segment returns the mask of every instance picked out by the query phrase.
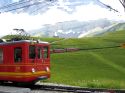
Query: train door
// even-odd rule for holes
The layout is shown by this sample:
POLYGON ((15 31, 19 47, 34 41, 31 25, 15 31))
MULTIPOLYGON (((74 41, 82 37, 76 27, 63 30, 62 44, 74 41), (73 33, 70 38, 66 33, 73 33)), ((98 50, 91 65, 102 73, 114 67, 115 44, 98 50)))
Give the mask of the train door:
POLYGON ((47 46, 43 46, 43 61, 45 64, 49 62, 50 58, 49 60, 49 47, 47 46))

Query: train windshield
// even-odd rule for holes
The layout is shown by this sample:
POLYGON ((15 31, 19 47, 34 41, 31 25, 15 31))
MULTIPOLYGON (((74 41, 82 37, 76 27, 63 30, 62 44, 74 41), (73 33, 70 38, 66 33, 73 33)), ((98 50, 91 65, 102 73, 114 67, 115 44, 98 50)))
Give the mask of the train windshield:
POLYGON ((49 57, 48 52, 48 46, 40 46, 30 45, 29 48, 29 58, 32 59, 38 58, 39 59, 44 58, 45 59, 49 57))
POLYGON ((42 58, 42 47, 38 47, 37 49, 38 55, 37 53, 37 58, 40 59, 42 58))
POLYGON ((20 47, 16 47, 14 50, 14 61, 17 62, 21 62, 22 60, 22 48, 20 47))
POLYGON ((29 48, 29 58, 31 59, 35 59, 36 55, 35 50, 35 46, 34 45, 30 45, 29 48))
POLYGON ((3 49, 0 48, 0 63, 3 63, 3 49))
POLYGON ((44 53, 44 58, 48 58, 48 47, 46 46, 45 45, 43 49, 44 53))

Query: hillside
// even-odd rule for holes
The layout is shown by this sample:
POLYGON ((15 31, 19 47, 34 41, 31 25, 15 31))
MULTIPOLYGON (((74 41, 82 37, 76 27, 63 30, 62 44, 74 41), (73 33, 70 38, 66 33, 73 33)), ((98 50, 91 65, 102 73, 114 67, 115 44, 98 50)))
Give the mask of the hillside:
MULTIPOLYGON (((52 54, 51 57, 51 61, 52 67, 51 71, 52 75, 50 80, 46 81, 49 82, 61 84, 65 84, 78 86, 85 87, 113 88, 125 88, 125 61, 124 63, 125 58, 124 56, 125 52, 125 48, 117 47, 113 47, 114 46, 122 44, 124 41, 125 43, 125 39, 124 37, 125 31, 118 31, 116 32, 108 33, 104 35, 101 37, 90 38, 74 39, 70 39, 63 41, 58 42, 58 44, 61 44, 60 47, 68 47, 69 44, 71 48, 72 47, 76 47, 85 48, 88 50, 82 50, 78 52, 65 53, 57 54, 52 54), (96 47, 103 47, 99 49, 93 49, 96 47), (110 45, 112 48, 104 48, 110 45)), ((53 47, 55 47, 54 44, 53 47)))
POLYGON ((106 30, 109 31, 111 31, 109 32, 114 31, 125 30, 125 23, 120 23, 106 30))
POLYGON ((99 32, 95 31, 97 32, 93 33, 92 32, 87 36, 97 36, 102 35, 108 32, 112 32, 117 31, 125 30, 125 22, 121 23, 123 22, 119 23, 117 23, 110 26, 106 28, 99 32))
POLYGON ((101 26, 96 27, 93 29, 88 30, 86 33, 81 34, 78 38, 85 37, 93 37, 102 35, 109 32, 113 32, 118 31, 125 30, 125 22, 124 21, 122 22, 111 22, 113 23, 102 28, 101 26))
POLYGON ((117 32, 112 32, 106 33, 101 36, 92 37, 80 38, 79 39, 73 38, 61 40, 57 42, 53 43, 52 44, 52 48, 65 48, 69 47, 69 48, 73 47, 83 49, 98 48, 109 47, 118 46, 125 42, 125 31, 115 31, 117 32))

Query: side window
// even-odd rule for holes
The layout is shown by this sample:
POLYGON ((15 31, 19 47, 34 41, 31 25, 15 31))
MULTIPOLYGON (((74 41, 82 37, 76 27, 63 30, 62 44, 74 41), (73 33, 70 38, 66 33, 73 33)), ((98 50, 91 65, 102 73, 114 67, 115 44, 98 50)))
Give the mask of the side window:
POLYGON ((36 53, 35 52, 35 46, 34 45, 30 45, 29 48, 29 58, 31 59, 35 59, 36 54, 35 56, 36 53))
POLYGON ((38 54, 37 56, 39 59, 42 58, 42 48, 40 47, 37 48, 38 54))
POLYGON ((22 60, 22 48, 20 47, 18 47, 14 49, 14 61, 17 62, 21 62, 22 60))
POLYGON ((48 47, 46 46, 44 47, 43 48, 44 54, 44 58, 48 58, 48 47))
POLYGON ((3 49, 0 48, 0 63, 3 63, 3 49))

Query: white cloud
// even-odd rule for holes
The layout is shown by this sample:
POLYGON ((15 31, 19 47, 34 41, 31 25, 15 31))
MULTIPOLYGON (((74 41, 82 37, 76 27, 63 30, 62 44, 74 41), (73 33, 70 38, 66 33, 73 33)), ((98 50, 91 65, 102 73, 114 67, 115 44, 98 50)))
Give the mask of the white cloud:
POLYGON ((119 20, 125 20, 125 16, 124 16, 125 14, 121 16, 118 16, 118 14, 113 12, 114 11, 108 11, 108 9, 102 8, 100 6, 96 6, 91 3, 92 4, 87 5, 79 6, 76 7, 76 12, 75 12, 72 14, 68 14, 67 12, 61 11, 62 10, 56 8, 55 6, 53 7, 45 13, 41 15, 42 14, 35 15, 31 15, 24 13, 19 14, 5 13, 0 14, 0 27, 1 35, 5 35, 11 33, 12 31, 12 29, 17 28, 21 28, 26 30, 27 31, 40 28, 44 24, 55 24, 56 22, 60 22, 74 20, 84 21, 91 20, 95 20, 101 18, 105 18, 119 20))
POLYGON ((125 20, 125 16, 121 15, 123 16, 117 16, 120 14, 113 11, 109 11, 108 9, 104 8, 103 8, 100 6, 95 5, 91 4, 90 4, 86 6, 78 6, 77 8, 77 12, 73 14, 77 17, 75 18, 78 18, 78 20, 87 20, 85 21, 90 20, 94 20, 102 18, 112 19, 119 20, 125 20))
POLYGON ((11 33, 14 28, 22 28, 26 30, 30 30, 40 28, 41 26, 42 20, 40 20, 41 16, 42 15, 31 16, 25 13, 19 14, 5 13, 1 14, 0 15, 0 27, 1 35, 3 35, 11 33))

